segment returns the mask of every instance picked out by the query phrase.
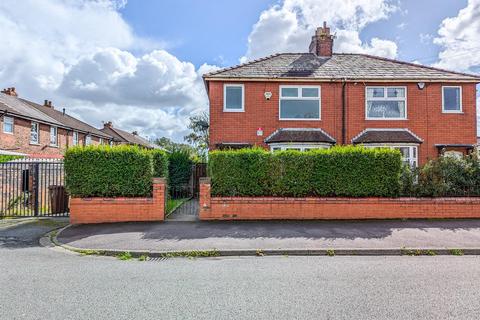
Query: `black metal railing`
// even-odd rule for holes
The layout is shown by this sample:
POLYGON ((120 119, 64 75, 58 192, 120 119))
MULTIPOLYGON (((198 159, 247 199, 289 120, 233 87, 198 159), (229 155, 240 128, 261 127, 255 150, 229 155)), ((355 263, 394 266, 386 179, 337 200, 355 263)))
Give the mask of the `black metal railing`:
POLYGON ((34 161, 21 161, 17 162, 12 162, 0 163, 0 217, 60 216, 68 216, 68 196, 65 190, 64 183, 64 167, 63 162, 55 161, 42 162, 34 161))

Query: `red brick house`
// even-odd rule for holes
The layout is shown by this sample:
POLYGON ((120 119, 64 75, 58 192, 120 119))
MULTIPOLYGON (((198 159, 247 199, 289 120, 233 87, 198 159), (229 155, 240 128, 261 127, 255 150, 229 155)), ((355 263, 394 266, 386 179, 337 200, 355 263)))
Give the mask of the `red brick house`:
POLYGON ((330 29, 324 24, 313 36, 308 53, 281 53, 204 75, 204 79, 210 102, 210 148, 234 148, 258 145, 272 150, 326 148, 336 144, 360 144, 373 147, 384 146, 400 149, 404 156, 404 161, 414 166, 423 163, 443 152, 469 152, 477 144, 476 117, 476 84, 480 82, 480 76, 450 71, 363 54, 332 53, 334 37, 330 33, 330 29))
POLYGON ((9 88, 3 90, 0 94, 0 153, 11 154, 22 154, 26 155, 30 158, 62 158, 65 151, 69 146, 109 143, 113 138, 107 134, 65 113, 65 108, 61 111, 55 109, 50 100, 41 105, 24 99, 19 98, 15 88, 9 88))

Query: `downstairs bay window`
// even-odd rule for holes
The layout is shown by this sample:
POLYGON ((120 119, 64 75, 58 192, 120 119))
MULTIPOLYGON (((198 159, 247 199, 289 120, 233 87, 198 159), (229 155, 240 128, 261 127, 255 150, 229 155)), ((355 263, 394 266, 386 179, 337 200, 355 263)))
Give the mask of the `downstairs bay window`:
POLYGON ((418 146, 414 145, 389 145, 383 144, 381 145, 365 145, 365 147, 370 148, 387 148, 399 150, 401 154, 403 163, 408 165, 412 168, 416 168, 418 165, 418 146))
POLYGON ((278 143, 276 144, 270 144, 270 150, 273 152, 278 151, 293 150, 302 151, 307 151, 315 149, 327 149, 331 147, 331 145, 329 144, 319 144, 313 143, 315 144, 303 143, 278 143))

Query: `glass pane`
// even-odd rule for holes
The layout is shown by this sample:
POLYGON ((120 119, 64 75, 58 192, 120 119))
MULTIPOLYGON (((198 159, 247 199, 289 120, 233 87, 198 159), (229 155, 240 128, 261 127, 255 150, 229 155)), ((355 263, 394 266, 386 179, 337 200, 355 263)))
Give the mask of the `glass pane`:
POLYGON ((281 100, 280 115, 280 119, 320 119, 319 106, 319 100, 281 100))
POLYGON ((284 97, 298 97, 298 88, 282 88, 281 91, 281 96, 284 97))
POLYGON ((226 95, 225 100, 226 98, 226 104, 225 102, 226 109, 242 109, 242 87, 238 86, 232 87, 234 86, 229 86, 227 87, 226 88, 226 95))
POLYGON ((444 96, 444 110, 451 111, 460 111, 460 89, 458 88, 444 88, 443 94, 444 96))
POLYGON ((391 98, 400 97, 405 97, 405 89, 403 88, 387 88, 387 97, 391 98))
POLYGON ((368 88, 367 91, 367 97, 371 97, 375 98, 380 97, 384 97, 384 88, 368 88))
POLYGON ((367 106, 367 114, 369 118, 405 118, 405 101, 368 101, 367 106))
POLYGON ((319 92, 318 88, 302 88, 302 96, 305 97, 319 97, 319 92))

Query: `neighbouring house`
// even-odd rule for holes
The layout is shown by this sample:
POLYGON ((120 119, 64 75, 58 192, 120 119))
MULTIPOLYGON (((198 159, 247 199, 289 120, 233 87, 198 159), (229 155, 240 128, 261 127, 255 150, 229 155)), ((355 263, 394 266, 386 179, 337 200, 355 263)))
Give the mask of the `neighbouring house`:
POLYGON ((210 149, 237 148, 259 145, 271 150, 327 148, 336 144, 358 144, 371 147, 385 147, 398 148, 402 152, 404 161, 415 167, 442 153, 466 153, 471 151, 477 143, 476 116, 476 84, 480 82, 480 76, 446 70, 363 54, 333 53, 334 37, 325 23, 313 36, 307 53, 279 53, 236 66, 209 73, 203 76, 210 103, 210 149))
POLYGON ((144 148, 153 149, 160 148, 159 146, 149 142, 148 140, 138 135, 139 134, 135 131, 131 133, 114 127, 112 121, 104 122, 104 128, 100 129, 103 133, 107 134, 112 137, 112 143, 117 145, 119 144, 136 145, 144 148))
POLYGON ((108 144, 113 138, 109 135, 67 114, 64 108, 62 111, 56 110, 50 101, 45 100, 44 104, 42 105, 20 98, 14 88, 8 88, 0 92, 0 151, 24 154, 31 158, 62 158, 65 151, 68 147, 78 145, 87 145, 108 144))

